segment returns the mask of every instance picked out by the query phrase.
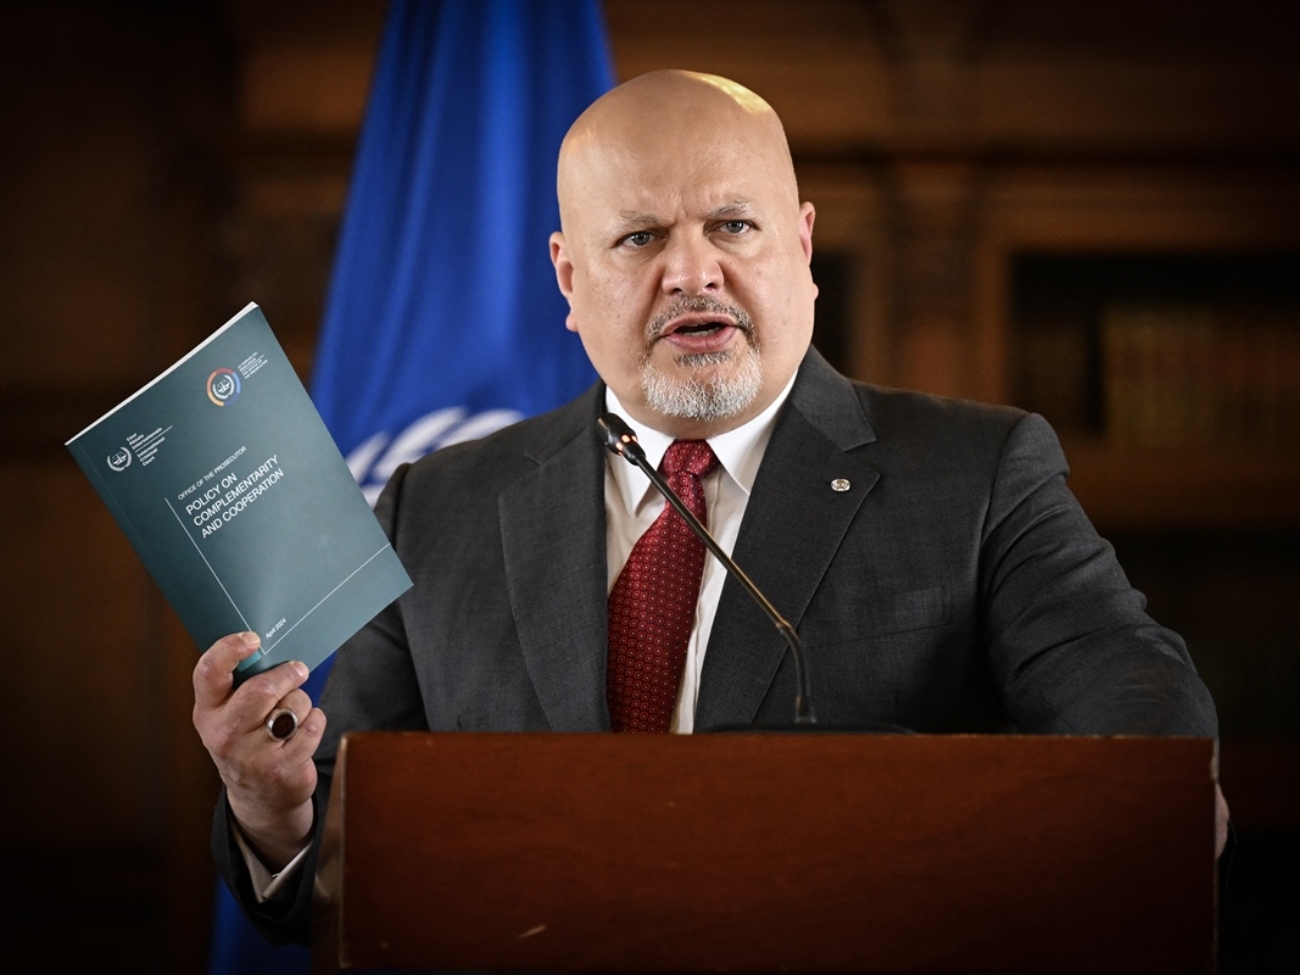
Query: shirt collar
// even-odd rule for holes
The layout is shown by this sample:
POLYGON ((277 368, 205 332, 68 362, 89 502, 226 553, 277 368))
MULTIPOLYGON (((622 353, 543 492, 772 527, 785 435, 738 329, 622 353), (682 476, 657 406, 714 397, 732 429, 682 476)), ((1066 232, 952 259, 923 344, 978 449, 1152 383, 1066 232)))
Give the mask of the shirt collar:
MULTIPOLYGON (((746 495, 750 494, 774 427, 776 415, 788 397, 795 380, 793 375, 778 396, 762 413, 735 429, 707 440, 724 471, 746 495)), ((626 510, 635 512, 650 493, 657 494, 646 475, 637 467, 611 454, 608 461, 626 510)), ((674 438, 647 425, 633 429, 649 463, 657 469, 674 438)), ((615 393, 606 385, 605 392, 605 410, 624 416, 626 412, 615 393)))

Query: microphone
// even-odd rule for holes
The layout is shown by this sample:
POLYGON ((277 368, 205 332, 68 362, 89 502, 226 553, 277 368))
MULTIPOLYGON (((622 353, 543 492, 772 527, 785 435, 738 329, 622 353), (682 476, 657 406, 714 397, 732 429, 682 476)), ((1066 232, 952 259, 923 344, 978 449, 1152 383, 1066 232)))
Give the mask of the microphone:
POLYGON ((613 413, 605 413, 596 421, 607 448, 644 472, 658 490, 732 577, 737 580, 769 618, 788 644, 795 664, 796 676, 795 725, 811 725, 816 723, 809 681, 801 644, 795 631, 744 572, 722 548, 653 466, 649 464, 635 434, 619 416, 613 413))

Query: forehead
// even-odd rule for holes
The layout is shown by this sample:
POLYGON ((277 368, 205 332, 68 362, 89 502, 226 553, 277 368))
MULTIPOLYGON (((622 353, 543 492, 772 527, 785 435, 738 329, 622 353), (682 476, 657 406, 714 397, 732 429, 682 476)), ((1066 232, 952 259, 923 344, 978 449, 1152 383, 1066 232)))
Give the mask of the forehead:
POLYGON ((744 208, 766 210, 791 201, 797 208, 797 192, 787 163, 760 142, 736 136, 707 135, 690 138, 673 132, 660 139, 592 142, 573 155, 570 178, 561 182, 562 202, 574 217, 603 223, 638 216, 696 215, 744 208))

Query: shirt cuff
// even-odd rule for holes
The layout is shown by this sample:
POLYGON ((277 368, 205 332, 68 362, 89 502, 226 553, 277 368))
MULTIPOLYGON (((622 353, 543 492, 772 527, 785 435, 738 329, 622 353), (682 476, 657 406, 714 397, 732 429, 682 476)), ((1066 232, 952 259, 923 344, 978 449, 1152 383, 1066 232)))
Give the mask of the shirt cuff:
POLYGON ((290 882, 297 875, 302 863, 310 849, 310 843, 304 846, 280 871, 273 873, 265 866, 243 836, 240 828, 232 816, 230 820, 231 831, 250 876, 252 888, 257 904, 282 900, 290 882))

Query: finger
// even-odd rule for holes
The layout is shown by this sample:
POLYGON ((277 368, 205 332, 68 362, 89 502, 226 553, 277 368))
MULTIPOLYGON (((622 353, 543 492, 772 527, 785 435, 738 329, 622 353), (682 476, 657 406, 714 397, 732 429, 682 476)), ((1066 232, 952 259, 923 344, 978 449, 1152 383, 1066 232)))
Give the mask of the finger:
POLYGON ((278 746, 282 749, 282 757, 289 765, 310 763, 323 737, 327 722, 324 713, 318 708, 310 708, 302 713, 297 732, 278 746))
POLYGON ((308 667, 298 661, 288 661, 248 678, 232 695, 229 706, 229 720, 246 732, 263 725, 271 711, 280 706, 279 702, 298 689, 309 675, 308 667))
MULTIPOLYGON (((270 746, 276 743, 267 734, 265 722, 279 701, 296 691, 309 674, 306 666, 299 662, 292 661, 255 674, 243 682, 235 692, 222 702, 221 706, 203 711, 196 705, 195 724, 205 745, 228 787, 245 788, 250 778, 257 778, 257 767, 271 755, 270 746)), ((304 714, 310 707, 309 702, 304 709, 304 714)))
POLYGON ((277 805, 292 806, 310 797, 317 784, 318 776, 313 757, 319 745, 325 729, 325 715, 318 709, 312 709, 307 714, 293 736, 283 742, 275 741, 264 735, 257 747, 259 756, 258 763, 262 782, 272 786, 271 791, 263 794, 263 801, 277 805))
POLYGON ((318 783, 318 775, 313 756, 324 728, 323 715, 309 713, 309 718, 293 737, 284 742, 272 740, 264 730, 241 736, 238 743, 238 755, 218 766, 227 787, 227 796, 239 821, 245 825, 277 818, 286 811, 296 809, 309 800, 318 783))
POLYGON ((264 724, 265 729, 270 737, 278 743, 286 742, 296 734, 299 726, 299 720, 296 713, 290 708, 278 707, 271 711, 264 724))
POLYGON ((300 688, 294 690, 278 701, 263 724, 272 738, 282 744, 298 733, 300 726, 313 709, 312 701, 306 692, 300 688), (273 729, 272 724, 278 722, 283 725, 286 721, 285 711, 292 713, 292 723, 288 729, 281 727, 273 729), (287 729, 289 734, 283 734, 287 729))
POLYGON ((300 721, 313 709, 313 703, 309 695, 302 688, 297 688, 287 694, 276 703, 273 710, 284 708, 291 710, 297 715, 300 721))
POLYGON ((260 646, 260 637, 255 633, 246 632, 229 635, 217 641, 201 655, 193 673, 196 706, 212 709, 219 706, 230 696, 233 685, 233 676, 238 665, 255 653, 260 646))

